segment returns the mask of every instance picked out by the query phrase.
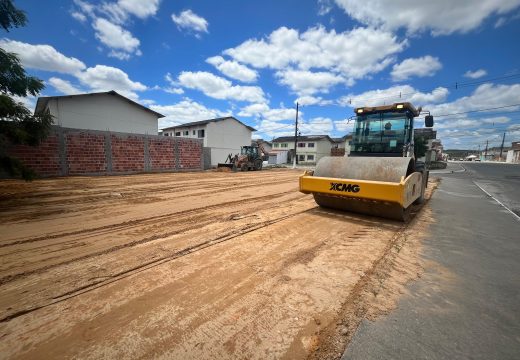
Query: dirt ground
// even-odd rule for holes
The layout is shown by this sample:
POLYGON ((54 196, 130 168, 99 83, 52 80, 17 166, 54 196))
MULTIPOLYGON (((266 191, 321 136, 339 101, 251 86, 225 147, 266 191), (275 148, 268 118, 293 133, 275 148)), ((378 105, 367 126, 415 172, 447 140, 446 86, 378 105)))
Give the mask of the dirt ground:
POLYGON ((299 170, 276 169, 267 171, 241 173, 209 172, 101 177, 72 177, 29 182, 0 180, 0 358, 76 358, 83 359, 116 358, 203 359, 226 358, 248 359, 285 358, 289 359, 338 357, 362 318, 375 316, 392 308, 404 284, 420 274, 419 250, 420 238, 430 220, 427 205, 407 224, 317 208, 312 196, 297 192, 299 170))

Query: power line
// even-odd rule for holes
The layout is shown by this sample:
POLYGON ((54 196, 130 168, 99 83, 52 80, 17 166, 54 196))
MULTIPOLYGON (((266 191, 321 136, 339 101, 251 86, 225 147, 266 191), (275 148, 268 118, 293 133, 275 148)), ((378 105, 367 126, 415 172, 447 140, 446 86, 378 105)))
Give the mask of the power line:
POLYGON ((458 115, 471 113, 488 111, 493 110, 506 108, 520 106, 520 102, 519 104, 515 104, 498 107, 483 109, 472 110, 464 112, 455 113, 438 115, 436 113, 435 116, 438 117, 449 116, 458 115))
MULTIPOLYGON (((445 85, 441 85, 427 89, 422 90, 418 89, 416 91, 405 93, 399 92, 399 94, 385 96, 379 97, 364 97, 358 98, 355 96, 349 98, 348 102, 351 104, 353 99, 357 101, 373 100, 394 99, 403 99, 401 98, 421 93, 432 93, 440 91, 444 91, 444 89, 453 89, 457 90, 460 88, 475 86, 493 81, 502 80, 508 80, 518 78, 520 78, 520 73, 516 73, 514 74, 510 74, 476 81, 460 82, 455 82, 455 84, 445 85)), ((373 89, 368 91, 374 91, 373 89)))

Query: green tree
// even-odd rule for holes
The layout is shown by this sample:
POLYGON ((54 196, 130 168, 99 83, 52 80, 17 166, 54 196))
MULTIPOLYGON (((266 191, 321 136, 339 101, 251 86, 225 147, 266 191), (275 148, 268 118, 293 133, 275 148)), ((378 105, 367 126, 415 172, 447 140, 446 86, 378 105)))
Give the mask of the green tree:
MULTIPOLYGON (((13 96, 24 97, 30 95, 37 96, 44 87, 43 80, 27 75, 16 54, 10 53, 0 48, 0 170, 6 171, 12 176, 20 176, 27 180, 32 179, 35 175, 33 171, 25 166, 16 158, 7 155, 7 148, 14 144, 21 144, 34 146, 39 144, 48 134, 54 119, 48 111, 38 114, 34 114, 21 103, 15 100, 13 96)), ((11 0, 0 0, 0 25, 7 33, 10 28, 24 26, 27 20, 24 12, 16 8, 11 0)))

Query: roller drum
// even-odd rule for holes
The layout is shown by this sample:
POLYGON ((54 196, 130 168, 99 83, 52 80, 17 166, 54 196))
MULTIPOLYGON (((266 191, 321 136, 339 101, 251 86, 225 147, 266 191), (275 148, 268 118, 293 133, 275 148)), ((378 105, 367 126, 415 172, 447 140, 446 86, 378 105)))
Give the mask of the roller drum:
MULTIPOLYGON (((413 158, 393 157, 323 157, 318 163, 314 172, 314 176, 330 178, 345 179, 378 181, 399 183, 403 177, 405 177, 414 172, 414 162, 413 158)), ((313 195, 317 204, 323 207, 381 217, 402 221, 406 221, 409 216, 409 209, 404 209, 398 204, 388 202, 368 200, 352 197, 336 196, 314 193, 313 195)))
POLYGON ((413 158, 403 157, 323 157, 318 163, 314 172, 314 176, 347 179, 367 180, 374 181, 392 182, 399 183, 402 177, 405 177, 414 172, 414 162, 413 158))

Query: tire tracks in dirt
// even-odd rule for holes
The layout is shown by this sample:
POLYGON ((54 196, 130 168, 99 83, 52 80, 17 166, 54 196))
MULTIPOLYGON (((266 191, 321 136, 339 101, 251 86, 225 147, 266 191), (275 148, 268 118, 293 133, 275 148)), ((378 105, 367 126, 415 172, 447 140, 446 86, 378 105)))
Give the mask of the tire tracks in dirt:
MULTIPOLYGON (((302 211, 287 215, 258 224, 253 225, 238 232, 234 231, 222 236, 185 248, 170 255, 144 263, 111 276, 109 279, 92 283, 59 295, 53 298, 53 301, 36 307, 20 310, 12 314, 0 318, 0 323, 7 322, 18 317, 49 306, 65 301, 69 299, 97 289, 138 273, 162 264, 210 247, 246 234, 309 211, 308 209, 302 211)), ((65 263, 58 265, 64 265, 65 263)))

